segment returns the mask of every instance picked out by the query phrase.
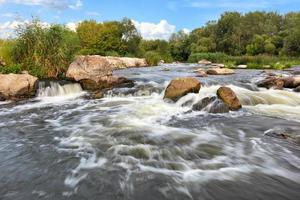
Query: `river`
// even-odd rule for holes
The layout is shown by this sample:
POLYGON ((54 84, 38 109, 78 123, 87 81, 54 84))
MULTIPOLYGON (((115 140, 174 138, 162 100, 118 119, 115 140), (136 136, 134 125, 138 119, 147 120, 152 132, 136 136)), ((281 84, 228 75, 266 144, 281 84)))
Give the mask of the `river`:
POLYGON ((211 76, 199 79, 203 86, 198 94, 189 94, 173 104, 163 101, 164 91, 170 80, 176 77, 195 76, 194 70, 196 65, 177 64, 155 67, 119 70, 114 73, 135 80, 135 88, 117 88, 106 92, 105 98, 96 100, 86 98, 86 94, 77 83, 62 85, 53 82, 48 86, 41 82, 38 96, 34 99, 16 103, 0 103, 0 200, 26 200, 41 199, 54 200, 71 199, 77 200, 90 199, 113 200, 158 200, 162 199, 179 200, 192 199, 196 200, 235 199, 252 200, 256 199, 271 200, 283 199, 295 200, 300 198, 300 144, 293 141, 267 136, 266 132, 274 130, 287 132, 294 136, 300 136, 300 94, 286 90, 269 90, 257 88, 254 83, 261 74, 261 70, 237 70, 236 74, 228 76, 211 76), (207 96, 213 96, 221 85, 226 85, 232 88, 242 102, 243 110, 222 114, 213 114, 203 111, 191 111, 192 104, 207 96))

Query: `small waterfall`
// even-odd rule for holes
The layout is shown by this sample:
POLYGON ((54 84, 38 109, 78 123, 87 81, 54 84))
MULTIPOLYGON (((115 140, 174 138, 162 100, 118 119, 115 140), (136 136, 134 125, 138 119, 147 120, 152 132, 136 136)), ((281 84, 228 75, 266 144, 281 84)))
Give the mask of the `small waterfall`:
POLYGON ((38 97, 49 97, 62 96, 79 95, 83 93, 83 91, 79 83, 71 83, 61 84, 58 82, 51 81, 49 82, 40 82, 39 84, 38 97))

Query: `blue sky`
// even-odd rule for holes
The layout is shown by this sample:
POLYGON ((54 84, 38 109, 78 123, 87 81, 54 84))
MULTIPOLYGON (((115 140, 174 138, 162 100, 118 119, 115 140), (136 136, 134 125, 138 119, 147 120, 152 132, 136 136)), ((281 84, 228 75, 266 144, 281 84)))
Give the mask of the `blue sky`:
POLYGON ((73 25, 85 19, 95 19, 99 21, 110 20, 119 20, 125 17, 133 19, 138 27, 145 37, 153 38, 160 37, 167 39, 168 35, 172 32, 182 29, 186 29, 190 30, 203 25, 209 20, 215 20, 225 11, 234 11, 245 12, 257 10, 276 11, 280 13, 285 13, 291 11, 300 11, 300 0, 146 0, 55 0, 0 0, 0 37, 4 35, 4 38, 10 34, 3 34, 22 21, 28 20, 33 16, 38 16, 44 23, 63 23, 73 25))

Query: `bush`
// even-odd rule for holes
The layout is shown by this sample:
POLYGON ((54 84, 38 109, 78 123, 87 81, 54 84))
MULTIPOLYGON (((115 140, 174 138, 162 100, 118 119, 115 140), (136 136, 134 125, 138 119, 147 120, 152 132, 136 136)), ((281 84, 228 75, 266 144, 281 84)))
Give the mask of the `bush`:
POLYGON ((12 57, 12 49, 13 51, 14 41, 12 40, 0 40, 0 60, 2 60, 7 65, 11 65, 13 64, 12 57))
POLYGON ((158 64, 162 59, 159 53, 152 51, 148 51, 150 52, 146 52, 145 57, 145 58, 147 62, 150 66, 154 66, 158 65, 158 64))
POLYGON ((52 25, 46 28, 42 26, 39 21, 36 20, 23 26, 18 29, 18 37, 16 40, 12 53, 15 63, 21 64, 23 69, 33 73, 39 77, 44 78, 52 77, 55 78, 62 75, 66 70, 79 48, 79 41, 75 32, 73 32, 61 25, 52 25))
POLYGON ((4 67, 0 67, 0 73, 6 74, 13 73, 17 74, 21 72, 22 70, 22 68, 20 64, 16 64, 12 65, 9 65, 4 67))
POLYGON ((193 63, 195 63, 201 60, 205 59, 210 61, 216 63, 222 62, 223 63, 227 62, 231 60, 229 56, 223 53, 194 53, 190 55, 188 59, 188 62, 193 63))

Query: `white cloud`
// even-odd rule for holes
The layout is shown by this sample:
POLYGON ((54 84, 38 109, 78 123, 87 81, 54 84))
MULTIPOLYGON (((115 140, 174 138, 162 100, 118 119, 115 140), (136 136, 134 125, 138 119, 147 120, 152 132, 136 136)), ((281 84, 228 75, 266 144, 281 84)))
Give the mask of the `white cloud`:
POLYGON ((77 0, 75 4, 73 5, 69 5, 69 9, 70 8, 75 10, 80 8, 84 5, 83 4, 81 0, 77 0))
MULTIPOLYGON (((0 23, 0 38, 6 39, 8 38, 12 38, 16 36, 16 29, 20 26, 22 26, 31 22, 27 20, 12 20, 14 21, 9 21, 2 23, 0 23)), ((45 28, 50 26, 50 24, 46 22, 40 22, 40 25, 45 28)))
POLYGON ((66 27, 70 29, 70 30, 75 32, 78 25, 78 23, 70 22, 66 24, 66 27))
POLYGON ((74 9, 78 9, 83 6, 83 4, 81 0, 42 0, 0 0, 0 4, 9 3, 19 4, 33 6, 40 6, 52 8, 57 9, 68 9, 66 8, 74 9))
POLYGON ((90 11, 86 12, 86 15, 91 16, 100 16, 102 15, 98 12, 93 11, 90 11))
POLYGON ((13 20, 15 21, 10 21, 2 23, 0 23, 0 38, 9 38, 14 36, 15 35, 15 31, 18 26, 23 25, 23 24, 29 22, 27 21, 23 21, 13 20))
POLYGON ((161 20, 158 24, 146 22, 142 22, 134 21, 133 22, 137 29, 141 34, 144 39, 148 40, 155 39, 159 39, 168 40, 170 37, 175 31, 177 26, 169 24, 166 20, 161 20))
POLYGON ((185 28, 183 28, 182 31, 186 34, 190 34, 191 31, 189 29, 185 28))

